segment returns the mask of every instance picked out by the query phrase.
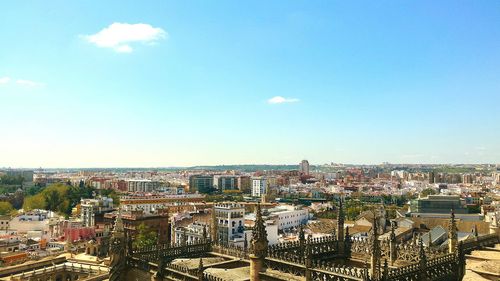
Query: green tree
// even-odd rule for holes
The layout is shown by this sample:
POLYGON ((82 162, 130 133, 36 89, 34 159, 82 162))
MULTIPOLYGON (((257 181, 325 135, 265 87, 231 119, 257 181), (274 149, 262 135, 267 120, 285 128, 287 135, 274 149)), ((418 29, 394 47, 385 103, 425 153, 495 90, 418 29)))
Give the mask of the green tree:
POLYGON ((437 193, 434 189, 430 188, 429 188, 422 190, 423 191, 419 194, 423 197, 427 197, 425 196, 432 195, 437 194, 437 193))
POLYGON ((46 204, 46 208, 49 210, 53 211, 57 211, 63 200, 57 190, 51 190, 49 191, 44 193, 44 196, 46 204))
POLYGON ((41 192, 43 189, 42 185, 39 183, 34 184, 36 185, 31 186, 26 189, 26 195, 31 196, 35 195, 41 192))
POLYGON ((64 184, 53 184, 44 189, 41 193, 45 200, 46 204, 46 209, 64 214, 69 214, 71 211, 71 206, 70 201, 68 198, 68 191, 69 187, 64 184))
POLYGON ((147 226, 143 223, 141 223, 137 228, 137 233, 135 238, 133 242, 133 246, 136 248, 140 248, 145 247, 156 245, 158 240, 156 232, 152 230, 147 226))
POLYGON ((46 204, 45 199, 41 194, 36 195, 30 196, 29 196, 25 198, 23 205, 23 209, 26 211, 28 211, 36 209, 45 209, 46 204))
POLYGON ((15 176, 3 175, 0 177, 0 181, 2 184, 11 185, 22 185, 24 181, 24 178, 21 176, 15 176))
POLYGON ((0 215, 8 215, 14 212, 15 210, 12 205, 8 202, 0 202, 0 215))

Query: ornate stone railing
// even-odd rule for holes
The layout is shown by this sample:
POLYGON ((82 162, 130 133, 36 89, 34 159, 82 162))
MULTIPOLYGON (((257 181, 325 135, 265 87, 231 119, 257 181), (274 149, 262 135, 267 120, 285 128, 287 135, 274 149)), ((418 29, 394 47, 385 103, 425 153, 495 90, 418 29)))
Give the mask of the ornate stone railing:
POLYGON ((313 238, 309 240, 300 242, 301 241, 296 241, 281 243, 269 246, 268 251, 269 255, 279 258, 284 259, 289 259, 300 258, 304 256, 304 250, 307 244, 310 250, 313 257, 314 258, 320 257, 326 254, 333 254, 338 253, 339 244, 345 244, 347 241, 339 241, 333 236, 327 236, 325 237, 313 238))
POLYGON ((71 263, 62 264, 46 267, 42 269, 37 269, 30 271, 23 272, 15 276, 20 278, 24 280, 23 278, 33 278, 39 276, 43 276, 59 272, 66 272, 70 273, 90 275, 94 276, 99 276, 103 274, 107 274, 109 268, 105 267, 102 267, 98 265, 87 265, 71 263))
POLYGON ((226 279, 219 277, 217 277, 212 275, 207 272, 204 272, 203 275, 203 280, 206 281, 233 281, 231 280, 226 279))
POLYGON ((392 269, 388 269, 387 276, 387 280, 396 281, 417 281, 426 279, 427 280, 458 280, 459 274, 460 259, 458 254, 452 253, 443 256, 428 260, 423 266, 421 263, 413 263, 409 265, 392 269))
MULTIPOLYGON (((395 262, 398 261, 406 263, 415 263, 419 261, 418 251, 419 253, 419 246, 416 240, 411 240, 404 243, 397 243, 393 244, 395 248, 395 262)), ((353 238, 351 243, 351 252, 353 256, 366 257, 371 255, 372 241, 367 238, 353 238)), ((444 255, 448 253, 448 248, 446 247, 431 246, 426 248, 426 254, 427 258, 436 258, 444 255)), ((389 239, 379 241, 380 244, 381 260, 385 259, 390 260, 391 243, 389 239)))
POLYGON ((178 257, 187 257, 196 256, 202 253, 210 252, 212 248, 210 241, 204 241, 200 243, 187 243, 183 245, 178 244, 171 246, 166 244, 157 246, 145 247, 140 249, 136 249, 132 251, 132 257, 136 258, 143 261, 152 262, 157 262, 160 257, 166 260, 172 260, 178 257))
POLYGON ((298 262, 291 261, 293 258, 286 260, 271 258, 269 257, 265 259, 266 266, 270 269, 280 271, 280 272, 292 274, 296 276, 301 276, 305 277, 308 272, 313 280, 332 281, 336 280, 351 281, 357 281, 368 280, 368 269, 364 268, 358 268, 341 265, 335 265, 330 263, 320 262, 312 262, 311 266, 307 267, 302 261, 298 262))
POLYGON ((322 280, 326 281, 335 280, 368 280, 369 276, 367 268, 361 268, 351 267, 343 265, 337 265, 321 262, 313 262, 311 272, 312 270, 312 280, 322 280))
POLYGON ((268 257, 272 259, 280 260, 297 264, 305 265, 305 257, 303 252, 302 256, 292 255, 288 255, 287 253, 277 252, 268 252, 268 257))
POLYGON ((225 255, 227 255, 242 259, 248 259, 248 251, 243 248, 235 246, 229 246, 218 244, 212 244, 212 248, 211 251, 217 253, 225 255))
POLYGON ((355 237, 351 237, 351 254, 353 255, 365 257, 371 254, 371 244, 368 238, 355 237))
POLYGON ((470 251, 476 249, 480 247, 491 246, 495 244, 500 243, 500 239, 499 235, 495 234, 487 234, 489 235, 484 235, 468 239, 463 241, 464 252, 465 251, 470 251))
POLYGON ((166 267, 169 269, 171 269, 184 273, 194 276, 196 276, 198 272, 198 269, 191 269, 186 266, 181 265, 177 264, 168 264, 166 267))

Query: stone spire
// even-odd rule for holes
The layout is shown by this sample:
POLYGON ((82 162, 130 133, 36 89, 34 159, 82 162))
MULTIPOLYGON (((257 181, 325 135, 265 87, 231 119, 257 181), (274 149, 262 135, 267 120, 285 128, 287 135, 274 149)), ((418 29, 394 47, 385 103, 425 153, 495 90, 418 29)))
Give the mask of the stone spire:
POLYGON ((457 246, 458 240, 458 233, 455 217, 454 211, 452 208, 451 213, 451 217, 449 225, 448 238, 449 249, 449 253, 451 253, 455 252, 457 246))
POLYGON ((311 269, 312 265, 312 235, 309 235, 306 242, 304 254, 305 254, 305 265, 306 269, 305 274, 305 281, 311 281, 312 279, 312 273, 310 269, 311 269))
POLYGON ((205 224, 203 227, 202 237, 203 241, 207 241, 207 237, 208 239, 207 234, 208 236, 207 231, 207 227, 205 224))
POLYGON ((126 259, 126 251, 125 236, 123 222, 121 216, 121 211, 119 208, 118 214, 116 218, 114 227, 111 238, 109 251, 111 259, 110 262, 109 281, 118 281, 124 279, 124 275, 126 259))
POLYGON ((218 234, 217 236, 218 228, 218 222, 216 214, 216 206, 215 201, 212 208, 211 227, 210 226, 211 234, 211 239, 212 243, 217 243, 218 241, 218 234))
POLYGON ((262 216, 260 203, 258 203, 256 207, 256 219, 254 227, 252 233, 252 253, 257 256, 265 257, 267 253, 268 240, 267 239, 267 232, 265 227, 265 223, 262 216))
POLYGON ((418 239, 419 251, 419 260, 425 260, 426 258, 425 248, 423 242, 422 238, 420 235, 418 239))
POLYGON ((344 239, 344 230, 345 216, 343 208, 343 200, 344 199, 340 198, 338 210, 337 219, 337 232, 336 234, 338 241, 343 241, 344 239))
POLYGON ((395 230, 395 223, 393 222, 391 222, 391 229, 389 243, 389 255, 391 265, 395 265, 394 264, 397 258, 397 244, 395 230))
POLYGON ((260 281, 260 273, 266 271, 264 260, 267 255, 268 242, 267 237, 267 232, 265 228, 265 224, 262 217, 261 208, 259 203, 257 203, 256 210, 256 218, 255 225, 252 232, 251 251, 249 256, 250 260, 250 281, 260 281))
POLYGON ((371 234, 371 254, 372 252, 370 267, 371 265, 370 271, 372 279, 376 280, 380 278, 380 264, 381 254, 379 242, 378 225, 378 219, 374 209, 373 214, 373 222, 371 234))
POLYGON ((302 224, 299 229, 298 240, 299 240, 299 244, 302 246, 304 245, 306 241, 305 236, 304 226, 303 228, 302 224))
POLYGON ((427 271, 427 259, 423 243, 422 238, 420 235, 418 242, 419 244, 419 265, 420 269, 419 276, 419 280, 425 281, 428 280, 427 271))
POLYGON ((246 253, 248 250, 248 241, 247 234, 245 231, 244 236, 244 243, 243 248, 246 253))
POLYGON ((395 223, 393 222, 391 222, 391 228, 390 237, 390 241, 394 241, 396 240, 395 227, 395 223))
POLYGON ((124 235, 124 227, 122 219, 121 210, 119 208, 117 216, 115 220, 114 229, 113 227, 112 235, 115 237, 123 237, 124 235))
POLYGON ((199 281, 203 281, 203 275, 204 267, 202 258, 200 258, 199 261, 199 263, 197 272, 198 276, 197 276, 199 281))
POLYGON ((186 246, 187 244, 187 236, 186 229, 184 226, 183 230, 180 243, 182 246, 186 246))
POLYGON ((430 254, 433 245, 432 242, 432 231, 429 231, 428 234, 429 238, 428 239, 428 246, 427 244, 428 248, 427 249, 430 254))
POLYGON ((388 279, 388 275, 389 271, 388 263, 387 259, 384 259, 384 262, 382 274, 382 280, 386 280, 388 279))

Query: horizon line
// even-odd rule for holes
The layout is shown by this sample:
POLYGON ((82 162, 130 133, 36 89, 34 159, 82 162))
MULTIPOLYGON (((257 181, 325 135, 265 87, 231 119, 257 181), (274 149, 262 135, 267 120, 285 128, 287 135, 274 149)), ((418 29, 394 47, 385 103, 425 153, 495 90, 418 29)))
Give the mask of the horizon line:
MULTIPOLYGON (((188 169, 204 167, 214 167, 237 166, 298 166, 301 164, 217 164, 213 165, 202 165, 180 166, 111 166, 107 167, 103 166, 70 167, 40 167, 36 168, 32 167, 0 167, 0 170, 7 170, 12 169, 23 170, 56 169, 188 169)), ((334 164, 334 165, 357 166, 371 166, 394 165, 407 165, 412 166, 416 165, 437 166, 444 166, 449 165, 453 166, 462 165, 477 165, 481 166, 488 165, 499 166, 500 163, 394 163, 386 162, 374 164, 364 163, 340 163, 330 162, 332 163, 314 164, 310 164, 310 166, 325 166, 334 164)))

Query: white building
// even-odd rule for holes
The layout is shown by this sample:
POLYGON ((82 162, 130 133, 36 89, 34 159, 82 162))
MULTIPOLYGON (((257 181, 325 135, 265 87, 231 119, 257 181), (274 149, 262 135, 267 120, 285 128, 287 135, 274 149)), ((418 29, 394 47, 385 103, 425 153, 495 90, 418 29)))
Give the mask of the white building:
POLYGON ((87 227, 91 227, 95 225, 95 220, 96 215, 103 215, 104 213, 113 211, 113 198, 101 197, 103 198, 87 199, 81 199, 81 218, 83 226, 87 227))
POLYGON ((278 230, 288 229, 293 227, 297 227, 301 225, 306 224, 309 219, 309 214, 307 209, 300 205, 278 205, 278 206, 267 210, 269 213, 269 218, 274 218, 278 226, 278 230))
POLYGON ((244 218, 245 210, 243 205, 235 203, 221 203, 215 205, 215 218, 217 222, 217 238, 219 242, 242 247, 244 242, 244 218))
POLYGON ((268 187, 268 182, 266 178, 260 177, 256 177, 258 178, 252 178, 252 196, 257 197, 261 197, 262 195, 267 193, 268 187))
POLYGON ((196 243, 201 241, 204 239, 204 235, 205 230, 208 236, 210 230, 208 225, 196 222, 194 222, 185 227, 178 227, 174 228, 174 243, 181 243, 184 241, 187 243, 196 243))

